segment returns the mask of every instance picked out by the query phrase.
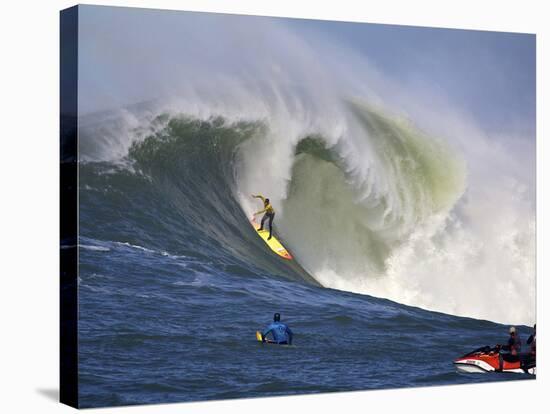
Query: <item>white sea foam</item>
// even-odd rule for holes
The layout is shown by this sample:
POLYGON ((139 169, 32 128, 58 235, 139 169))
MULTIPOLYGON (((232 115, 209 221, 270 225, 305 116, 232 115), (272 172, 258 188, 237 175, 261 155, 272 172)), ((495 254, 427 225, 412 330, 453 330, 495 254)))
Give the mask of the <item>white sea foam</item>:
POLYGON ((92 251, 96 251, 107 252, 111 250, 107 247, 103 246, 91 245, 79 244, 79 247, 88 250, 92 251))

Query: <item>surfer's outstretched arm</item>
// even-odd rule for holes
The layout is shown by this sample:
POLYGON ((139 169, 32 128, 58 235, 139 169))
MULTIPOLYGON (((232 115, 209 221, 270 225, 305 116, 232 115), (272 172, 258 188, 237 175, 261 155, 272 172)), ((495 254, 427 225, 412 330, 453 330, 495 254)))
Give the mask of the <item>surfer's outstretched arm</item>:
POLYGON ((257 195, 252 195, 253 198, 260 198, 264 203, 265 201, 265 197, 262 197, 264 196, 259 194, 257 195))

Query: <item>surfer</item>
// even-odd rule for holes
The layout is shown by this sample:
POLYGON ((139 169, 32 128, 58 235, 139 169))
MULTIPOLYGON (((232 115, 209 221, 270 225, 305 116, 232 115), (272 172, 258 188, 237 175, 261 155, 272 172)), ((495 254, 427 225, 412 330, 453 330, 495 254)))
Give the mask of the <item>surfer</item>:
POLYGON ((254 216, 265 213, 261 220, 261 224, 257 231, 262 231, 265 221, 269 219, 269 235, 268 240, 272 239, 272 227, 275 214, 274 210, 270 202, 269 198, 266 198, 261 195, 252 195, 253 198, 259 198, 263 201, 264 205, 264 209, 255 213, 254 212, 254 216))
POLYGON ((273 338, 273 342, 280 344, 286 344, 291 345, 292 343, 293 334, 289 327, 285 324, 280 321, 280 316, 279 312, 274 314, 273 322, 266 329, 262 334, 262 342, 266 342, 266 337, 270 332, 273 338))

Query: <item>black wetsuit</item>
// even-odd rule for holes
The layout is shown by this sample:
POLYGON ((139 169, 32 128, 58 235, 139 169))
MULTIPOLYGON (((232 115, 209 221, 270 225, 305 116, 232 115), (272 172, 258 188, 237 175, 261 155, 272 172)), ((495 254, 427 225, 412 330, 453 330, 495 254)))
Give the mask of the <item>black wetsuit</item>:
POLYGON ((270 231, 269 237, 273 236, 272 235, 272 226, 275 214, 274 212, 268 213, 270 212, 266 212, 262 218, 261 221, 260 229, 258 230, 262 230, 264 226, 264 224, 266 220, 269 220, 269 233, 270 231))
POLYGON ((536 353, 536 334, 531 334, 527 341, 527 344, 531 346, 530 348, 530 352, 534 354, 536 353))

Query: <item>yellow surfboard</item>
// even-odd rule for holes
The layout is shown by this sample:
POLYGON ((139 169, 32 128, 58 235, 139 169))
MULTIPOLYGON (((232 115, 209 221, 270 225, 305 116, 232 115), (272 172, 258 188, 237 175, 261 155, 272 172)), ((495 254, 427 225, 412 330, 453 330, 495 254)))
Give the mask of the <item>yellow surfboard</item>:
MULTIPOLYGON (((262 333, 258 331, 256 333, 256 338, 258 342, 263 342, 269 344, 273 344, 280 345, 278 344, 272 340, 266 338, 264 342, 262 339, 262 333)), ((283 345, 282 343, 281 345, 283 345)))
POLYGON ((265 230, 257 231, 257 229, 261 226, 257 223, 253 221, 251 223, 256 230, 258 235, 262 238, 272 251, 280 256, 285 259, 291 260, 292 257, 285 247, 280 243, 274 235, 268 241, 269 234, 269 230, 265 230))

